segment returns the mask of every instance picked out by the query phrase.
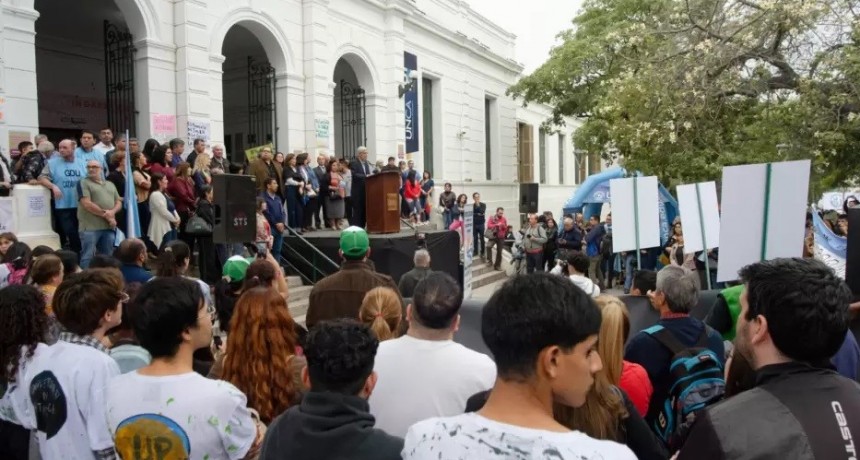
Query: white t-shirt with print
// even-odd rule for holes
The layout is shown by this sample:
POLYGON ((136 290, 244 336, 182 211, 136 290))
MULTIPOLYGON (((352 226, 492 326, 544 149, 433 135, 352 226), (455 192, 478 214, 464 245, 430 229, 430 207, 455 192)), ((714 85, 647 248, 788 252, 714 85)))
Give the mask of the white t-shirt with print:
POLYGON ((124 459, 136 458, 133 453, 137 446, 147 446, 148 452, 158 453, 165 456, 154 455, 146 458, 188 458, 194 460, 235 460, 243 458, 252 446, 256 437, 257 428, 247 407, 245 395, 229 382, 208 379, 194 372, 172 376, 144 376, 134 371, 115 378, 110 382, 107 399, 107 415, 110 431, 115 440, 117 453, 124 459))
POLYGON ((562 433, 525 428, 493 421, 474 413, 469 413, 453 417, 429 419, 418 423, 411 427, 406 435, 402 458, 406 460, 491 460, 496 459, 519 460, 637 460, 635 456, 627 446, 610 441, 597 440, 577 431, 562 433))
POLYGON ((40 452, 42 460, 67 459, 86 459, 95 458, 94 452, 112 448, 113 444, 105 419, 105 390, 110 379, 120 374, 118 366, 109 355, 91 346, 66 342, 60 340, 36 355, 27 368, 21 385, 29 391, 27 418, 22 424, 25 428, 36 429, 40 452))
POLYGON ((417 422, 428 418, 458 415, 464 412, 468 398, 477 393, 492 388, 496 377, 496 367, 491 358, 450 340, 442 341, 421 340, 407 335, 399 338, 382 342, 379 346, 374 368, 378 378, 375 388, 369 399, 370 411, 376 418, 376 427, 394 436, 403 437, 410 426, 417 422))
POLYGON ((0 420, 27 427, 29 429, 35 428, 34 423, 35 418, 32 413, 32 407, 29 403, 29 392, 26 386, 19 383, 26 377, 26 372, 31 360, 42 359, 41 356, 50 347, 43 343, 38 343, 31 359, 26 356, 29 347, 22 347, 18 369, 18 373, 15 377, 15 381, 7 383, 0 382, 0 420))

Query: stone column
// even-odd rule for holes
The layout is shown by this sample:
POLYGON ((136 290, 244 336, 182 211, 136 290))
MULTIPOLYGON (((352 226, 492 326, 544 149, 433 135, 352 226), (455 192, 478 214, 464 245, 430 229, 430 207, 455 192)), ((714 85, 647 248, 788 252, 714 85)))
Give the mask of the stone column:
POLYGON ((0 4, 0 115, 0 150, 8 157, 9 131, 28 132, 31 140, 38 132, 39 125, 35 41, 35 21, 40 15, 35 9, 13 5, 8 0, 3 0, 0 4))
POLYGON ((143 39, 135 42, 135 105, 138 113, 137 120, 137 136, 142 147, 146 139, 153 137, 161 142, 165 142, 178 135, 178 127, 175 122, 171 132, 155 134, 152 123, 153 115, 158 114, 171 115, 176 113, 176 80, 175 76, 176 62, 176 47, 150 39, 143 39))
POLYGON ((176 71, 175 75, 176 107, 178 136, 189 142, 193 141, 186 138, 188 120, 210 122, 210 132, 220 131, 223 136, 223 123, 215 129, 216 122, 212 120, 215 110, 221 110, 220 106, 216 107, 212 100, 211 61, 209 53, 209 35, 206 24, 199 21, 208 17, 206 2, 199 0, 185 0, 173 4, 175 21, 174 36, 176 47, 176 71))
POLYGON ((315 159, 318 153, 336 154, 341 158, 345 152, 333 152, 334 146, 331 142, 331 133, 333 129, 333 107, 332 68, 328 61, 331 55, 330 44, 330 35, 327 31, 327 24, 331 23, 329 16, 330 0, 303 0, 303 33, 304 49, 302 65, 305 77, 304 82, 304 117, 303 130, 304 148, 315 159), (317 125, 318 120, 322 126, 328 125, 329 133, 318 138, 317 125))

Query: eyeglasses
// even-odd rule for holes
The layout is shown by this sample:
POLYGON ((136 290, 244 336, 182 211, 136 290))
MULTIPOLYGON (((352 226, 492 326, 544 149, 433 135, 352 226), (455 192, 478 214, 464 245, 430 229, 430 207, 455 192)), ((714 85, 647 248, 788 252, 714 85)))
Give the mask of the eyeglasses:
POLYGON ((198 318, 201 318, 208 317, 212 320, 214 325, 216 311, 215 306, 207 303, 205 307, 204 312, 205 316, 203 315, 199 315, 198 318))
POLYGON ((101 169, 101 167, 97 165, 87 165, 86 168, 89 169, 101 169))

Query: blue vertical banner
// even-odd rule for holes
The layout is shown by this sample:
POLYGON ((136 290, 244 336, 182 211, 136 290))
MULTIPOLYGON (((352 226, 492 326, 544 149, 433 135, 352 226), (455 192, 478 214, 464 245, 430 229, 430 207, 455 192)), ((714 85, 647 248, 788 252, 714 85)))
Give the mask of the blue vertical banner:
MULTIPOLYGON (((406 153, 413 153, 419 151, 419 116, 418 87, 421 81, 416 81, 410 90, 404 94, 405 113, 404 111, 406 149, 406 153)), ((410 81, 409 76, 410 71, 418 71, 417 62, 417 56, 408 52, 404 52, 404 84, 410 81)))

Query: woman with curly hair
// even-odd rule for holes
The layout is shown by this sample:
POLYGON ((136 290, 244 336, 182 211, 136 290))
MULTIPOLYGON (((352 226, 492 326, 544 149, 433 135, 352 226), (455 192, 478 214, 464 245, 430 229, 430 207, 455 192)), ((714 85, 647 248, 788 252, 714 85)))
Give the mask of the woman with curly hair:
POLYGON ((3 326, 4 333, 0 335, 0 388, 3 392, 0 396, 0 452, 4 453, 4 458, 15 459, 27 459, 29 454, 30 428, 35 419, 28 422, 27 409, 28 393, 26 388, 15 384, 20 381, 19 375, 23 376, 28 365, 36 355, 43 353, 49 348, 43 342, 47 332, 49 323, 43 296, 35 286, 25 285, 12 285, 0 290, 0 322, 3 326))
POLYGON ((400 296, 393 289, 385 287, 377 287, 367 292, 360 307, 359 316, 359 320, 363 323, 369 326, 371 330, 380 342, 398 337, 399 328, 401 323, 402 315, 402 309, 400 296))
POLYGON ((276 289, 267 286, 253 288, 243 293, 235 305, 235 311, 230 324, 230 335, 224 360, 222 379, 233 384, 247 396, 248 406, 258 411, 261 420, 267 424, 288 408, 299 402, 301 393, 304 389, 301 380, 301 372, 306 364, 305 358, 296 355, 297 336, 295 332, 295 324, 288 310, 286 300, 276 289))

